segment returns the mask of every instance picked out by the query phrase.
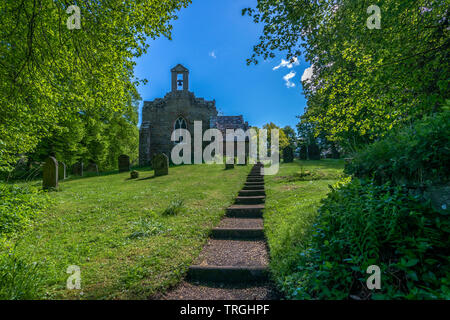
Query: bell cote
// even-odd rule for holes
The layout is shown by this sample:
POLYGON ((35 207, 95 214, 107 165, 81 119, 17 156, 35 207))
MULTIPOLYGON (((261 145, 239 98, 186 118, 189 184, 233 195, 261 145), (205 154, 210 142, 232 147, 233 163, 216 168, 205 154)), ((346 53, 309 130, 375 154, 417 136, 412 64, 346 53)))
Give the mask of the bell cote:
POLYGON ((189 70, 180 64, 178 64, 178 65, 171 69, 171 78, 172 90, 173 92, 178 91, 188 91, 189 87, 189 70))

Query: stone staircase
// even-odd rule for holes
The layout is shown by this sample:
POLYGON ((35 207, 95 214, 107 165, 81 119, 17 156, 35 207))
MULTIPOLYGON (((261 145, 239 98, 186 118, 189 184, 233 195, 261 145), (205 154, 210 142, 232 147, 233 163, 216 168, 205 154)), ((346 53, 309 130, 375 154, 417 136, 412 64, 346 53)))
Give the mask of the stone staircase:
POLYGON ((243 188, 235 199, 235 203, 226 209, 226 216, 212 232, 207 244, 195 262, 188 270, 187 281, 164 297, 168 299, 270 299, 275 297, 275 292, 269 284, 268 279, 268 264, 269 258, 263 228, 263 221, 262 217, 265 201, 264 178, 261 174, 262 164, 256 164, 251 170, 243 188))

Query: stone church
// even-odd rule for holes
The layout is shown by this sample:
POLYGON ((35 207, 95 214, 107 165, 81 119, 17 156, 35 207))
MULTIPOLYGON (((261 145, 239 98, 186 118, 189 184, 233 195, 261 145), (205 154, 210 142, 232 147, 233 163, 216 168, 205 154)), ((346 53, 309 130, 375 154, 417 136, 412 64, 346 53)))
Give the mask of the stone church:
POLYGON ((166 94, 163 98, 158 98, 152 101, 144 101, 142 113, 142 121, 140 129, 139 144, 139 165, 146 166, 150 164, 151 157, 157 153, 164 153, 170 158, 171 150, 176 142, 171 141, 171 135, 173 130, 181 128, 188 130, 193 138, 194 134, 194 121, 202 121, 203 131, 212 128, 216 128, 222 131, 224 138, 226 129, 243 129, 245 132, 249 127, 248 123, 244 121, 243 116, 218 116, 215 100, 209 101, 202 98, 197 98, 194 93, 189 91, 189 70, 180 64, 171 69, 171 91, 166 94))

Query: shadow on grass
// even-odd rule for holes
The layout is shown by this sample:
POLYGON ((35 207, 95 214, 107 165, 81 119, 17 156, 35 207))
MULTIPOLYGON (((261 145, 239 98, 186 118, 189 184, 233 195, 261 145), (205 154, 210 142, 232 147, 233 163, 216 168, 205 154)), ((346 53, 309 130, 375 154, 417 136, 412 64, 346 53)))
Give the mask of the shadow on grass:
POLYGON ((139 181, 146 180, 150 180, 158 177, 159 176, 152 175, 152 176, 135 179, 133 179, 129 178, 125 180, 134 180, 139 181))

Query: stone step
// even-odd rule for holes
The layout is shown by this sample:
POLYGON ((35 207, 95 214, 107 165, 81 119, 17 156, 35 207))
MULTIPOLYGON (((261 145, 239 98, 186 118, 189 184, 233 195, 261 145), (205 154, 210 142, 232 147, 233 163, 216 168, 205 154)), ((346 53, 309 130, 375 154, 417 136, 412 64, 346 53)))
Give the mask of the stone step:
POLYGON ((262 189, 250 189, 248 190, 243 190, 239 191, 239 196, 265 196, 265 191, 262 189))
POLYGON ((269 272, 267 267, 257 266, 191 266, 188 271, 187 279, 191 281, 206 282, 215 282, 238 283, 252 283, 266 281, 269 279, 269 272))
POLYGON ((260 182, 264 183, 264 179, 262 178, 247 178, 246 182, 260 182))
POLYGON ((228 217, 243 218, 262 218, 262 211, 264 208, 264 204, 260 204, 246 205, 235 204, 228 207, 226 211, 226 216, 228 217))
POLYGON ((220 221, 218 228, 263 228, 263 219, 256 219, 252 218, 248 219, 244 218, 225 218, 220 221))
POLYGON ((246 180, 245 185, 264 185, 264 181, 247 181, 246 180))
POLYGON ((264 241, 221 240, 209 239, 207 244, 202 251, 192 267, 190 267, 188 273, 188 279, 192 281, 206 281, 219 282, 226 281, 227 283, 246 282, 252 282, 266 280, 268 275, 267 267, 268 263, 268 255, 266 245, 264 241))
POLYGON ((254 191, 256 190, 260 190, 264 191, 264 185, 262 184, 258 184, 260 185, 245 185, 242 190, 242 191, 246 191, 250 190, 254 191))
POLYGON ((265 202, 265 196, 238 196, 237 198, 236 196, 235 203, 238 204, 260 204, 265 202))
POLYGON ((175 289, 164 294, 158 299, 171 300, 254 300, 278 300, 282 297, 273 285, 265 283, 257 284, 258 283, 248 284, 227 284, 225 280, 223 283, 191 283, 183 280, 175 289))
POLYGON ((263 228, 216 228, 212 230, 211 237, 213 239, 219 239, 240 240, 264 240, 264 232, 263 228))

